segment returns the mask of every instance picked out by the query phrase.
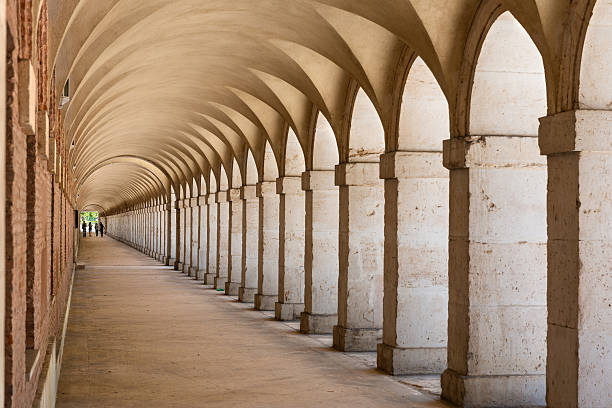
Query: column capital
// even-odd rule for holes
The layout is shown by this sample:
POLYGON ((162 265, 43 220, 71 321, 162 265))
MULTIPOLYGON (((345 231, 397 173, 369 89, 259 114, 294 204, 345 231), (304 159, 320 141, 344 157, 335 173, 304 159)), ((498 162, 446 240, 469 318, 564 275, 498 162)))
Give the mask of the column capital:
POLYGON ((241 187, 241 198, 246 200, 251 199, 256 199, 257 197, 257 186, 255 185, 245 185, 241 187))
POLYGON ((468 136, 470 137, 448 139, 443 141, 443 166, 450 170, 459 169, 491 167, 540 167, 546 165, 546 158, 532 153, 537 151, 538 138, 529 136, 468 136))
POLYGON ((612 111, 590 110, 574 110, 540 118, 539 137, 539 146, 543 155, 582 151, 612 151, 612 111))
POLYGON ((262 197, 266 195, 272 195, 272 194, 276 195, 276 182, 274 181, 266 181, 262 182, 258 182, 256 186, 257 195, 258 197, 262 197))
POLYGON ((287 176, 283 177, 276 178, 276 194, 297 194, 302 193, 301 182, 301 177, 297 176, 287 176))
POLYGON ((228 195, 228 191, 226 190, 224 191, 220 191, 216 193, 216 202, 218 203, 222 203, 227 202, 228 195))
POLYGON ((364 186, 369 185, 373 186, 381 184, 381 181, 379 177, 379 162, 350 162, 348 163, 343 163, 335 166, 335 184, 338 186, 348 186, 352 185, 357 186, 364 186))
POLYGON ((199 206, 203 206, 207 204, 207 195, 201 195, 196 199, 198 200, 198 204, 199 206))
POLYGON ((192 207, 193 208, 198 206, 198 197, 192 197, 190 200, 190 207, 192 207))
POLYGON ((404 151, 395 151, 381 155, 380 170, 380 179, 411 178, 448 178, 448 171, 444 168, 443 163, 442 152, 426 152, 404 151))
POLYGON ((241 193, 241 189, 239 188, 234 188, 227 191, 227 200, 231 202, 241 200, 241 196, 240 198, 241 193))
POLYGON ((216 193, 211 193, 207 195, 207 200, 206 200, 208 205, 215 204, 216 202, 216 193))
POLYGON ((328 191, 337 190, 337 186, 335 184, 335 170, 312 170, 303 172, 301 180, 302 184, 302 189, 305 191, 310 191, 314 190, 321 191, 330 190, 328 191))

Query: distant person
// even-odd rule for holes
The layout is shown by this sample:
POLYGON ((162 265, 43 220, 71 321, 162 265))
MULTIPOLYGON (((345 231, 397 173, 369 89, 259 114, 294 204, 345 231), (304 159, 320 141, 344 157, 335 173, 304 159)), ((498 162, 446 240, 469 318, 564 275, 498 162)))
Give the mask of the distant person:
POLYGON ((92 223, 90 222, 89 221, 88 226, 89 235, 91 238, 92 228, 92 223))
POLYGON ((98 223, 96 223, 95 226, 95 236, 98 237, 99 229, 98 223))
POLYGON ((105 228, 103 223, 101 221, 99 224, 100 231, 100 235, 102 239, 104 235, 104 230, 105 228))
POLYGON ((86 236, 87 225, 85 221, 83 221, 82 224, 83 237, 87 237, 86 236))

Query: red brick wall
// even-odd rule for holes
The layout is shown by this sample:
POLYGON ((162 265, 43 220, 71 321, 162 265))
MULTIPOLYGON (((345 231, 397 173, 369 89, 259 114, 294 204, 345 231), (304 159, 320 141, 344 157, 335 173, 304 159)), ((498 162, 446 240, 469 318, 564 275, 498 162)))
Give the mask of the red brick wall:
MULTIPOLYGON (((53 86, 48 86, 49 76, 46 61, 46 0, 43 4, 41 18, 36 22, 32 22, 31 0, 9 0, 7 6, 7 63, 6 184, 6 273, 5 404, 9 407, 30 407, 36 396, 42 366, 47 358, 47 347, 52 337, 60 337, 73 267, 73 204, 73 186, 61 182, 66 173, 65 168, 52 175, 53 163, 49 163, 43 148, 46 136, 38 125, 36 133, 29 135, 19 122, 19 83, 18 61, 30 60, 36 72, 37 82, 37 112, 49 112, 50 134, 57 140, 58 154, 63 155, 64 140, 61 131, 61 118, 53 86), (26 366, 26 349, 39 354, 36 364, 28 370, 26 366)), ((66 163, 66 158, 62 156, 62 163, 66 163)))

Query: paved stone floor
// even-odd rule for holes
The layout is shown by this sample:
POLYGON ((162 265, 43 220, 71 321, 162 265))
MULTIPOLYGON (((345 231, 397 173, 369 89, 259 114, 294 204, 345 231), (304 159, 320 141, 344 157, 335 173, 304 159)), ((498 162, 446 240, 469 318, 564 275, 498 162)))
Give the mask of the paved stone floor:
POLYGON ((87 238, 82 244, 78 261, 87 267, 76 272, 57 402, 57 407, 149 407, 317 407, 445 407, 435 394, 436 378, 394 378, 376 371, 374 353, 342 353, 331 350, 329 336, 308 336, 299 334, 294 323, 287 324, 275 321, 270 314, 253 310, 252 305, 242 304, 152 260, 133 249, 109 238, 87 238))

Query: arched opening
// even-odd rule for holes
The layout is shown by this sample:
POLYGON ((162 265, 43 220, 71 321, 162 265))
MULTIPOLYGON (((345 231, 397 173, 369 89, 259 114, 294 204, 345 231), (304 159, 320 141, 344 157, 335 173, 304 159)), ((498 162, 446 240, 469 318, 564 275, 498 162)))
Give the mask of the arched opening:
POLYGON ((356 95, 351 118, 350 132, 346 137, 347 154, 343 158, 346 162, 340 164, 336 169, 336 180, 339 186, 339 260, 338 323, 334 328, 334 347, 343 351, 375 351, 382 336, 383 294, 384 215, 384 185, 379 176, 379 155, 384 152, 384 130, 376 109, 363 90, 359 89, 356 95))
POLYGON ((242 256, 243 242, 242 238, 243 228, 243 202, 241 196, 242 177, 240 168, 236 159, 234 157, 232 172, 232 188, 228 194, 230 219, 230 234, 229 239, 230 257, 228 275, 228 280, 225 286, 225 295, 238 296, 241 283, 242 269, 242 256))
POLYGON ((448 311, 448 204, 449 188, 448 171, 443 167, 442 142, 449 137, 449 111, 446 99, 435 78, 422 59, 416 58, 409 70, 403 90, 396 145, 397 151, 386 153, 381 160, 381 175, 385 180, 385 270, 383 342, 378 346, 378 367, 393 375, 440 373, 446 368, 448 311))
POLYGON ((542 58, 528 34, 512 15, 507 12, 498 17, 491 27, 482 45, 475 69, 470 107, 468 138, 456 142, 464 152, 458 163, 446 162, 451 171, 448 368, 442 378, 443 397, 458 404, 497 406, 543 405, 545 394, 546 339, 546 189, 547 177, 546 160, 540 156, 538 144, 538 118, 546 114, 546 85, 542 58))
POLYGON ((243 244, 243 249, 241 283, 238 294, 239 300, 245 303, 250 303, 254 302, 254 297, 257 291, 258 275, 257 277, 258 261, 259 237, 259 201, 256 191, 256 185, 259 179, 258 169, 251 150, 247 150, 246 173, 246 185, 242 187, 243 209, 243 229, 242 234, 243 244))
POLYGON ((299 318, 304 309, 304 219, 305 211, 304 192, 302 188, 301 177, 305 169, 305 162, 303 150, 293 129, 289 127, 286 141, 284 159, 284 177, 278 179, 277 186, 277 192, 279 196, 279 269, 278 300, 275 306, 275 317, 279 320, 294 320, 299 318))
POLYGON ((279 174, 277 162, 270 143, 266 142, 263 161, 263 174, 262 181, 258 184, 257 193, 259 200, 259 210, 258 277, 257 293, 254 298, 256 310, 275 310, 275 304, 278 299, 278 254, 279 244, 278 240, 279 232, 279 197, 276 192, 276 180, 279 174))
MULTIPOLYGON (((612 253, 610 249, 612 210, 609 182, 612 165, 612 71, 609 66, 612 59, 612 2, 608 0, 589 2, 593 6, 592 13, 579 20, 581 25, 586 23, 579 70, 579 83, 570 84, 577 92, 570 111, 550 116, 542 120, 540 139, 543 153, 548 155, 548 305, 547 406, 597 407, 610 405, 612 398, 612 325, 612 310, 610 300, 612 253)), ((575 66, 563 66, 563 70, 570 72, 575 66)), ((580 51, 580 42, 574 44, 580 51)))
POLYGON ((217 223, 218 229, 217 233, 218 237, 217 246, 218 244, 217 261, 217 273, 214 284, 215 289, 221 289, 225 290, 225 285, 227 281, 229 270, 231 267, 230 263, 231 259, 230 248, 230 212, 230 208, 228 198, 228 179, 227 174, 223 165, 221 165, 220 174, 219 190, 216 196, 217 208, 217 223))
POLYGON ((304 173, 302 179, 302 185, 305 191, 305 256, 304 260, 305 274, 305 312, 301 315, 300 332, 312 334, 332 334, 333 326, 337 324, 338 296, 338 249, 339 199, 338 188, 335 184, 334 166, 339 162, 338 149, 333 129, 323 114, 319 112, 313 138, 312 170, 304 173))

